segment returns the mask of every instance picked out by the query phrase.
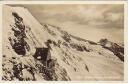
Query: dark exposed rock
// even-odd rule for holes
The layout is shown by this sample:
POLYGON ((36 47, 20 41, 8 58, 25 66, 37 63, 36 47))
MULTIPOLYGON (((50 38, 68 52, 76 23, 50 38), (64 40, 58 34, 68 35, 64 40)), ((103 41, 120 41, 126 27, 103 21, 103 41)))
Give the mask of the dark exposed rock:
POLYGON ((26 54, 26 50, 29 51, 30 49, 30 48, 26 41, 25 40, 26 36, 25 29, 25 25, 23 23, 23 18, 18 15, 17 13, 13 12, 12 14, 14 17, 15 22, 14 26, 11 26, 13 31, 14 31, 14 34, 15 38, 10 37, 9 40, 11 45, 15 52, 19 55, 25 55, 26 54))
POLYGON ((3 55, 3 57, 6 57, 6 55, 3 55))
POLYGON ((69 48, 69 45, 65 42, 64 42, 61 44, 69 48))
POLYGON ((89 52, 91 51, 84 46, 82 46, 85 51, 89 52))
POLYGON ((23 21, 23 18, 19 17, 19 16, 16 12, 12 12, 12 15, 17 19, 19 20, 17 21, 23 21))
POLYGON ((23 81, 22 74, 21 70, 22 72, 22 64, 20 62, 19 64, 15 64, 13 67, 13 69, 14 73, 13 71, 14 77, 15 77, 21 81, 23 81))
POLYGON ((102 39, 99 41, 100 45, 101 45, 105 48, 111 51, 122 61, 124 61, 124 55, 123 57, 124 53, 124 48, 121 46, 115 43, 111 42, 106 39, 102 39), (109 43, 109 47, 108 45, 109 43))
POLYGON ((90 52, 90 50, 89 50, 84 46, 74 43, 70 43, 70 46, 75 49, 79 51, 85 51, 90 52))
POLYGON ((85 63, 85 68, 89 73, 89 69, 87 65, 85 63))
POLYGON ((19 43, 15 43, 12 47, 15 51, 17 54, 21 55, 25 55, 26 54, 26 50, 25 49, 24 44, 19 43))
POLYGON ((61 37, 67 42, 70 42, 71 41, 70 37, 67 33, 63 33, 65 34, 61 37))
POLYGON ((56 36, 56 32, 55 34, 54 31, 50 30, 46 24, 44 24, 44 28, 48 31, 48 33, 54 36, 56 36))
MULTIPOLYGON (((73 75, 67 73, 71 73, 69 69, 73 70, 73 72, 82 73, 78 70, 82 69, 82 71, 86 74, 86 70, 87 71, 89 72, 91 68, 85 64, 85 61, 88 62, 88 59, 91 59, 90 53, 95 55, 98 53, 104 56, 101 51, 97 51, 95 53, 95 49, 91 53, 91 49, 95 48, 95 45, 98 46, 98 50, 100 47, 100 50, 103 49, 103 53, 107 49, 111 51, 117 56, 122 60, 123 60, 124 48, 115 43, 111 43, 111 47, 106 46, 107 42, 108 42, 106 39, 101 41, 101 43, 102 47, 97 44, 97 43, 87 40, 71 35, 64 31, 59 28, 59 27, 52 26, 53 28, 45 23, 42 27, 42 33, 45 29, 46 34, 50 35, 52 36, 48 36, 48 40, 44 39, 38 40, 36 37, 37 32, 34 32, 33 28, 30 27, 36 27, 34 26, 28 26, 30 24, 26 23, 24 25, 24 19, 17 14, 19 13, 13 12, 12 14, 14 18, 15 23, 10 25, 12 30, 11 32, 12 36, 11 34, 8 39, 10 43, 9 46, 10 51, 15 51, 16 55, 11 52, 12 53, 10 57, 9 56, 7 57, 8 54, 4 55, 3 56, 4 63, 2 65, 4 74, 2 78, 4 80, 8 80, 13 81, 11 80, 28 81, 34 81, 39 80, 36 77, 43 80, 52 81, 62 80, 63 81, 69 81, 71 76, 73 75), (36 44, 41 44, 39 43, 44 43, 46 47, 42 47, 42 45, 41 45, 37 47, 36 44), (82 65, 84 64, 84 67, 79 67, 82 63, 82 65), (30 45, 32 49, 31 53, 30 51, 30 47, 29 47, 30 45), (33 54, 34 49, 36 51, 33 56, 33 54), (86 57, 90 56, 87 60, 86 57), (30 29, 28 30, 26 26, 30 29), (83 71, 83 68, 86 69, 83 71), (57 29, 53 29, 54 27, 57 29), (85 57, 86 60, 84 60, 85 57), (86 42, 85 44, 83 43, 86 42), (10 46, 11 43, 11 48, 10 46), (23 56, 18 56, 21 55, 23 56)), ((99 71, 101 69, 102 66, 98 66, 100 67, 99 71)), ((95 61, 94 59, 94 63, 96 63, 95 61)), ((36 28, 39 29, 41 28, 36 28)))

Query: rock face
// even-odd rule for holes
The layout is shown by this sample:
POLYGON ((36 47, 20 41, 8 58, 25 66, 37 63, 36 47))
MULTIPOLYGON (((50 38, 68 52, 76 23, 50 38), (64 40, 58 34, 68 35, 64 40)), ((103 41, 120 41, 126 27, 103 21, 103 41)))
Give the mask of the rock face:
POLYGON ((18 15, 17 13, 13 12, 12 13, 12 14, 14 18, 15 23, 12 25, 10 25, 12 30, 14 34, 13 37, 10 37, 8 38, 12 47, 17 54, 20 55, 25 55, 28 50, 29 53, 30 48, 26 41, 25 40, 26 37, 25 26, 23 22, 23 18, 18 15))
POLYGON ((100 45, 114 53, 121 61, 124 61, 124 47, 119 45, 116 43, 111 42, 106 39, 102 39, 99 41, 100 45))
POLYGON ((3 25, 3 57, 2 66, 3 74, 2 79, 4 80, 11 81, 15 80, 24 81, 36 81, 40 80, 45 81, 75 81, 79 80, 83 81, 88 80, 123 80, 124 72, 123 73, 124 66, 123 68, 124 62, 123 64, 124 54, 124 48, 115 43, 113 43, 107 40, 102 39, 99 43, 97 43, 77 37, 72 35, 58 27, 52 25, 46 24, 42 24, 42 25, 31 15, 27 9, 20 7, 16 7, 4 6, 3 25))

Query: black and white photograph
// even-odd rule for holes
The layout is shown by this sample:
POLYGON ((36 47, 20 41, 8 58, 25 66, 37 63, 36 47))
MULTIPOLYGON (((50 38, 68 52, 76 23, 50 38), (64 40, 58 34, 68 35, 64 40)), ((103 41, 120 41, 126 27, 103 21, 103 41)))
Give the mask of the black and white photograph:
POLYGON ((2 9, 2 26, 3 24, 2 31, 2 80, 5 81, 124 81, 124 61, 125 63, 124 56, 124 4, 4 4, 2 9))

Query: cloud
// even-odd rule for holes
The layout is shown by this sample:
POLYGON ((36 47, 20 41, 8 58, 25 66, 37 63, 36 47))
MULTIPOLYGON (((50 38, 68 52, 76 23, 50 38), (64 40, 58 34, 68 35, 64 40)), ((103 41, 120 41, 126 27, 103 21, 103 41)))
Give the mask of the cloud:
POLYGON ((124 5, 120 4, 55 4, 51 5, 51 4, 40 5, 36 4, 38 5, 21 5, 27 8, 31 12, 40 23, 45 23, 52 24, 58 26, 59 26, 64 29, 75 35, 79 36, 83 38, 95 41, 97 41, 102 38, 108 38, 113 41, 122 42, 123 42, 123 37, 124 19, 124 5), (93 38, 96 36, 97 34, 97 38, 93 38), (117 32, 119 33, 116 33, 117 32))
MULTIPOLYGON (((84 24, 92 26, 95 26, 101 28, 109 27, 110 28, 123 28, 123 5, 104 5, 100 4, 96 5, 98 4, 91 5, 93 4, 88 4, 86 5, 36 5, 30 6, 32 7, 27 6, 31 11, 37 18, 38 19, 40 20, 40 19, 55 19, 59 21, 57 22, 63 22, 70 21, 77 22, 79 24, 84 24)), ((44 20, 41 20, 42 21, 44 20)))

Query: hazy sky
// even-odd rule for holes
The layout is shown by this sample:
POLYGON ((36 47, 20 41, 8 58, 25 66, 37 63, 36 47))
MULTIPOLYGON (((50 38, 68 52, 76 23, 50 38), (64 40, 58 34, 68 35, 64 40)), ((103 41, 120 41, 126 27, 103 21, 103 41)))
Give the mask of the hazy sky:
POLYGON ((98 42, 101 38, 107 38, 112 41, 117 42, 123 42, 123 38, 124 20, 124 9, 123 11, 124 5, 115 4, 104 5, 106 4, 86 4, 82 5, 78 4, 70 5, 58 4, 50 5, 47 4, 43 5, 22 5, 27 8, 37 20, 41 23, 46 23, 61 27, 63 29, 74 35, 90 40, 98 42))

